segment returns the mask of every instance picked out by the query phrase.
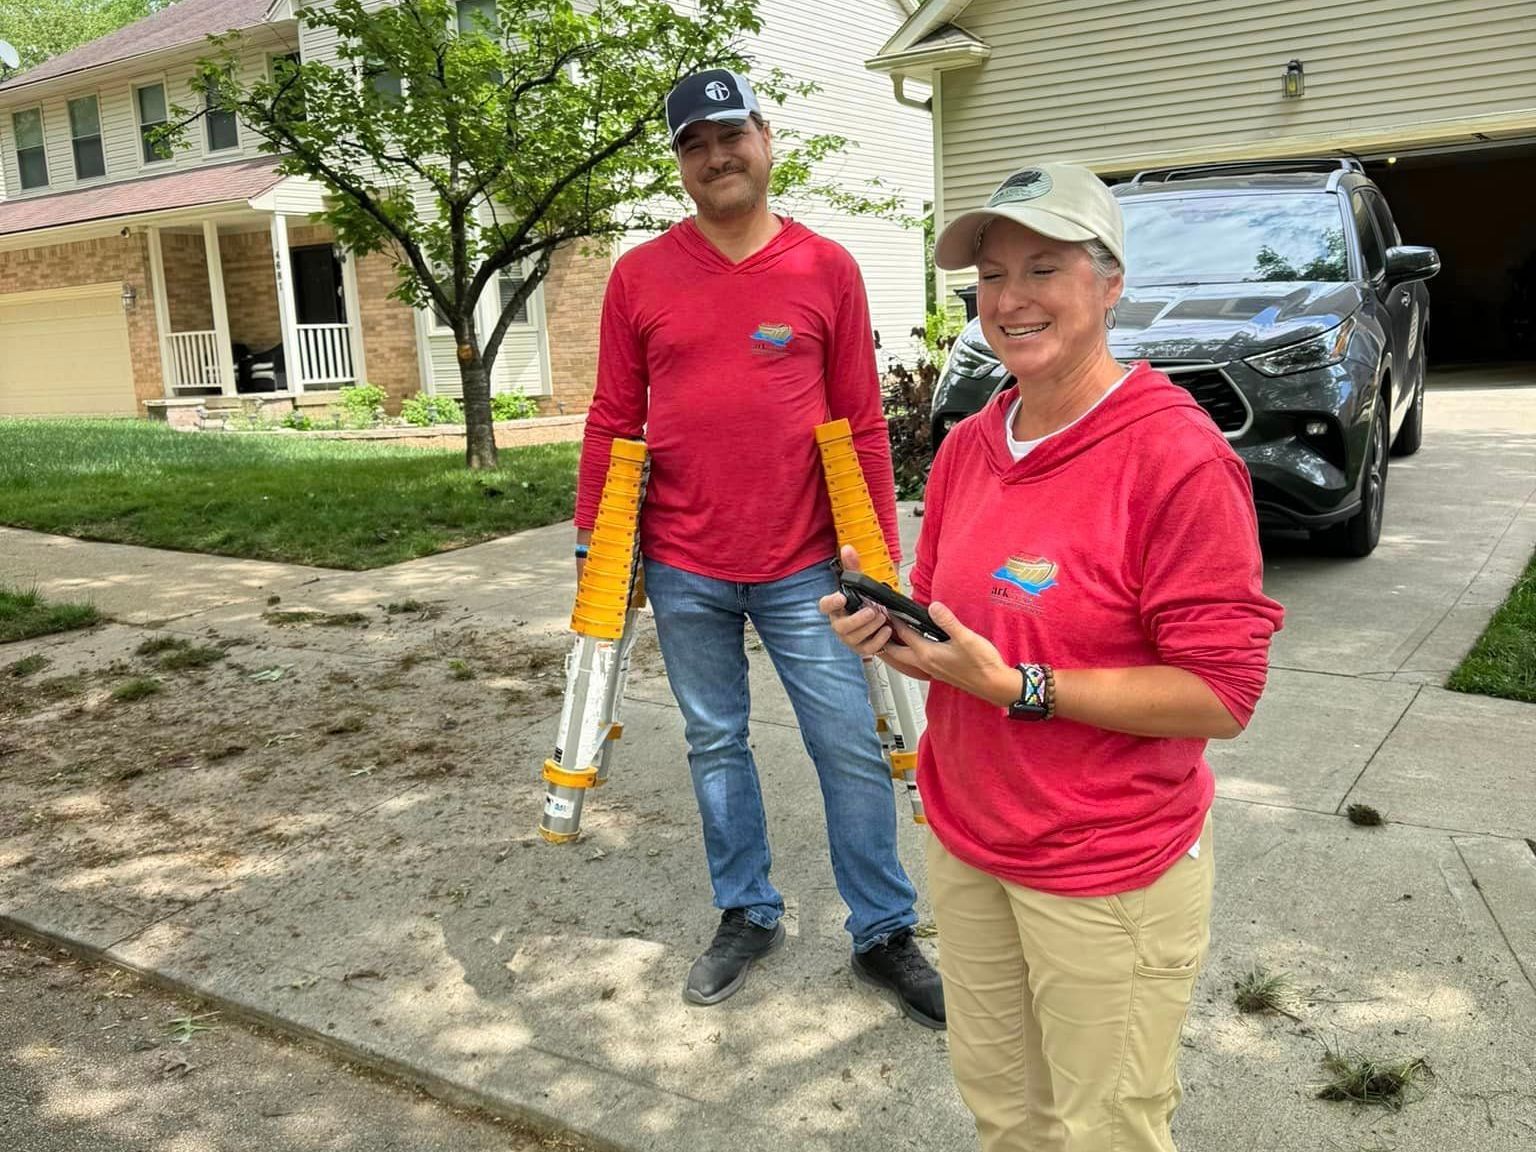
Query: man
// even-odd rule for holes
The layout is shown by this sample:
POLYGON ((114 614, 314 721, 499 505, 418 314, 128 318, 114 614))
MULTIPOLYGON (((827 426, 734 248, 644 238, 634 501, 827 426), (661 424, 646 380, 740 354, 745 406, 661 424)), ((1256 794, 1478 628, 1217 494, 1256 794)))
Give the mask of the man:
POLYGON ((751 620, 788 693, 821 783, 835 877, 848 908, 855 974, 894 993, 907 1016, 931 1028, 945 1026, 941 982, 913 939, 915 893, 897 858, 894 792, 880 750, 859 661, 824 624, 816 602, 835 587, 836 540, 812 429, 825 420, 848 417, 892 555, 899 555, 892 473, 863 280, 847 251, 767 208, 772 138, 746 77, 714 68, 683 79, 667 97, 666 120, 684 185, 698 213, 618 260, 606 289, 596 392, 587 418, 576 516, 578 567, 592 532, 613 438, 645 436, 652 466, 640 527, 646 586, 671 687, 682 710, 719 924, 713 942, 688 973, 684 997, 693 1004, 715 1005, 740 989, 753 962, 784 943, 783 900, 769 880, 770 852, 757 770, 748 744, 748 671, 743 628, 751 620))

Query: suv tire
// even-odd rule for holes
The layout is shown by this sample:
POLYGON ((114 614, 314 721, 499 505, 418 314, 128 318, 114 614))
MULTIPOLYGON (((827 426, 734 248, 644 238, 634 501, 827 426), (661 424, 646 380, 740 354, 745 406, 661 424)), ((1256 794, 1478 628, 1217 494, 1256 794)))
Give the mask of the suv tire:
POLYGON ((1424 354, 1421 350, 1419 376, 1412 401, 1396 438, 1392 445, 1392 454, 1401 457, 1411 456, 1418 451, 1422 443, 1424 406, 1427 369, 1425 365, 1424 354))
POLYGON ((1361 507, 1353 517, 1323 532, 1320 537, 1337 555, 1359 558, 1369 556, 1379 542, 1384 514, 1388 458, 1388 428, 1384 398, 1378 393, 1363 461, 1360 485, 1361 507))

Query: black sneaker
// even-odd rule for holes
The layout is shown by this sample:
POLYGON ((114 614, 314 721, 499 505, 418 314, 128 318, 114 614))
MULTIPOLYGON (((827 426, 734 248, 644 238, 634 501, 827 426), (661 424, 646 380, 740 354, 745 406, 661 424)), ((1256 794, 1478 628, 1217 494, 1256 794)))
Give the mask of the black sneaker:
POLYGON ((742 909, 730 909, 724 912, 711 945, 692 966, 685 986, 685 1000, 698 1005, 714 1005, 728 998, 742 987, 754 960, 761 958, 778 949, 784 942, 786 933, 782 921, 769 930, 750 922, 742 909))
POLYGON ((910 928, 896 933, 886 943, 852 956, 852 967, 856 976, 868 983, 895 993, 899 1007, 908 1018, 930 1029, 941 1030, 947 1028, 942 979, 920 950, 910 928))

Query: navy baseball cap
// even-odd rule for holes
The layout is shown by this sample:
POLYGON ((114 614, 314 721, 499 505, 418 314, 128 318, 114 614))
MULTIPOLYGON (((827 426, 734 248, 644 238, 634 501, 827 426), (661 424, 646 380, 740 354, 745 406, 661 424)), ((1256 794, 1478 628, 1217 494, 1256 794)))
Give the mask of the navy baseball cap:
POLYGON ((709 69, 684 78, 671 90, 666 99, 666 116, 670 144, 675 148, 679 136, 688 125, 703 120, 740 124, 746 122, 753 113, 760 113, 760 107, 747 76, 726 69, 709 69))

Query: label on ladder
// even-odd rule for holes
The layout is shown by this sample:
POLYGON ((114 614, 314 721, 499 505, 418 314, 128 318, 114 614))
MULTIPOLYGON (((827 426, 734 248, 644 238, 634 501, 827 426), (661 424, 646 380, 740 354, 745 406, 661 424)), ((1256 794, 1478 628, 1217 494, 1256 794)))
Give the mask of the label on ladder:
POLYGON ((567 819, 575 814, 575 802, 546 793, 544 807, 544 815, 554 819, 567 819))

